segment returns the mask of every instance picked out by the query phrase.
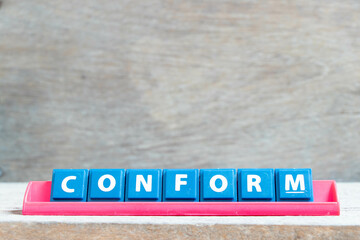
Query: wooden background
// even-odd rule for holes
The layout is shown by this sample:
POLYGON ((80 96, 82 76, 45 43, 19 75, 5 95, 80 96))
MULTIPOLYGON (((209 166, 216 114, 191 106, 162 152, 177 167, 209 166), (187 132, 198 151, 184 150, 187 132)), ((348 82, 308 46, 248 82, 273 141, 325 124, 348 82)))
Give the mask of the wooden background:
POLYGON ((335 179, 341 181, 360 181, 360 0, 241 1, 237 0, 219 1, 169 1, 165 0, 127 1, 0 0, 0 181, 50 180, 52 168, 141 168, 312 167, 315 179, 335 179))

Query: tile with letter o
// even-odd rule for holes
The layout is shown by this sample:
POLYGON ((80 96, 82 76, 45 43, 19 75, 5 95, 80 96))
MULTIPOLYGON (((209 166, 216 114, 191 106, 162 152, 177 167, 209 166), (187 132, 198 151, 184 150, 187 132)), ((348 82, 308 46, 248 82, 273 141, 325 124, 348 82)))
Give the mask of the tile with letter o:
POLYGON ((87 199, 88 172, 87 169, 53 169, 52 181, 51 194, 50 201, 72 201, 70 202, 78 201, 85 202, 87 199))
POLYGON ((200 169, 200 201, 228 201, 232 202, 237 201, 237 186, 236 169, 200 169))
POLYGON ((192 202, 199 201, 199 169, 164 169, 163 174, 163 201, 188 201, 192 202))
POLYGON ((276 195, 277 201, 313 201, 313 193, 312 178, 312 174, 311 169, 306 168, 302 169, 275 169, 276 181, 276 195))
POLYGON ((238 169, 238 195, 239 201, 275 201, 275 186, 274 173, 274 169, 238 169))
POLYGON ((162 192, 162 169, 130 169, 126 171, 126 186, 125 201, 152 201, 159 202, 163 199, 161 198, 162 192))
POLYGON ((90 169, 89 178, 88 201, 124 201, 125 197, 124 198, 125 191, 124 193, 125 185, 125 169, 90 169))

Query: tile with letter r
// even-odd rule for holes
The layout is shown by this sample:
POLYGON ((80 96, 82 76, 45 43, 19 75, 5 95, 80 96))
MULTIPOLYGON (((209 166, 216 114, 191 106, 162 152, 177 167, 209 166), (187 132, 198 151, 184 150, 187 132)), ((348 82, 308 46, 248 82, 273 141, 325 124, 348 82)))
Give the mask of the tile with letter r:
POLYGON ((151 201, 160 202, 162 193, 162 169, 127 169, 126 172, 126 180, 125 201, 151 201))
POLYGON ((313 201, 312 171, 308 167, 303 169, 275 169, 276 181, 276 201, 313 201))
POLYGON ((88 197, 88 201, 124 201, 125 197, 124 198, 125 191, 124 193, 125 185, 125 169, 90 169, 89 174, 89 182, 88 197))
POLYGON ((200 201, 228 201, 232 202, 237 201, 237 186, 236 169, 200 169, 200 201))
POLYGON ((274 169, 238 169, 238 197, 239 201, 275 201, 275 186, 274 173, 274 169))
POLYGON ((163 174, 163 201, 187 201, 194 202, 199 201, 199 169, 164 169, 163 174))
POLYGON ((51 194, 50 201, 69 201, 73 202, 76 201, 85 202, 87 199, 88 174, 88 169, 53 169, 52 181, 51 194))

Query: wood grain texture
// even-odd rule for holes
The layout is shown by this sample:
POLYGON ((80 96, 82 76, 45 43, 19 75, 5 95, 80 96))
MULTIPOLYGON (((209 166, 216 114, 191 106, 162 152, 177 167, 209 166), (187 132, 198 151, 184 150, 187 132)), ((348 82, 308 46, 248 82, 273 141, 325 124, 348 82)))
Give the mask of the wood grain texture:
POLYGON ((341 210, 341 216, 319 216, 315 217, 307 216, 261 217, 203 217, 149 216, 142 217, 138 216, 21 216, 22 201, 27 183, 0 183, 0 239, 7 239, 127 239, 347 239, 360 239, 360 191, 353 191, 360 188, 360 182, 356 183, 339 183, 338 188, 341 210))
POLYGON ((3 173, 0 181, 49 180, 52 168, 178 168, 255 167, 313 167, 315 179, 334 179, 342 181, 360 181, 359 159, 360 153, 360 2, 355 0, 333 1, 324 0, 316 1, 167 1, 161 0, 139 1, 89 1, 3 0, 0 10, 0 167, 3 173))
POLYGON ((59 223, 50 225, 46 224, 20 224, 14 223, 12 224, 2 224, 0 231, 0 235, 7 239, 32 239, 45 240, 52 239, 56 240, 63 239, 75 239, 73 240, 92 239, 102 240, 109 239, 119 240, 130 239, 142 239, 146 240, 159 239, 219 239, 240 239, 259 240, 263 239, 276 240, 295 239, 299 240, 314 239, 326 240, 330 239, 347 240, 359 240, 360 232, 359 228, 350 226, 348 227, 330 227, 316 226, 312 227, 306 226, 253 226, 249 225, 235 226, 220 225, 208 226, 180 225, 147 225, 149 226, 133 225, 101 224, 79 225, 63 224, 59 223))

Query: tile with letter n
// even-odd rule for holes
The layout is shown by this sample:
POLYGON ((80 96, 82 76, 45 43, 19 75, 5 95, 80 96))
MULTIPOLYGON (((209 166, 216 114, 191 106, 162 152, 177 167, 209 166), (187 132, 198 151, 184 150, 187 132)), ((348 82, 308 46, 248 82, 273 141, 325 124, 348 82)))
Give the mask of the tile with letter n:
POLYGON ((275 169, 276 181, 276 195, 277 201, 313 201, 312 173, 310 169, 305 168, 305 169, 275 169))
POLYGON ((125 201, 150 201, 161 202, 162 188, 162 169, 127 169, 126 172, 126 186, 125 201))
POLYGON ((237 201, 237 186, 236 169, 200 169, 200 201, 215 201, 224 202, 228 201, 232 202, 237 201))
POLYGON ((199 201, 199 169, 165 169, 163 172, 163 201, 187 201, 194 202, 199 201))
POLYGON ((52 179, 51 194, 50 201, 69 201, 73 202, 76 201, 85 202, 87 199, 88 169, 54 169, 53 172, 52 179))
POLYGON ((239 201, 275 201, 275 186, 274 173, 274 169, 238 169, 238 195, 239 201))
POLYGON ((89 182, 88 197, 88 201, 124 201, 125 197, 124 198, 125 191, 124 193, 125 185, 125 169, 90 169, 89 174, 89 182))

